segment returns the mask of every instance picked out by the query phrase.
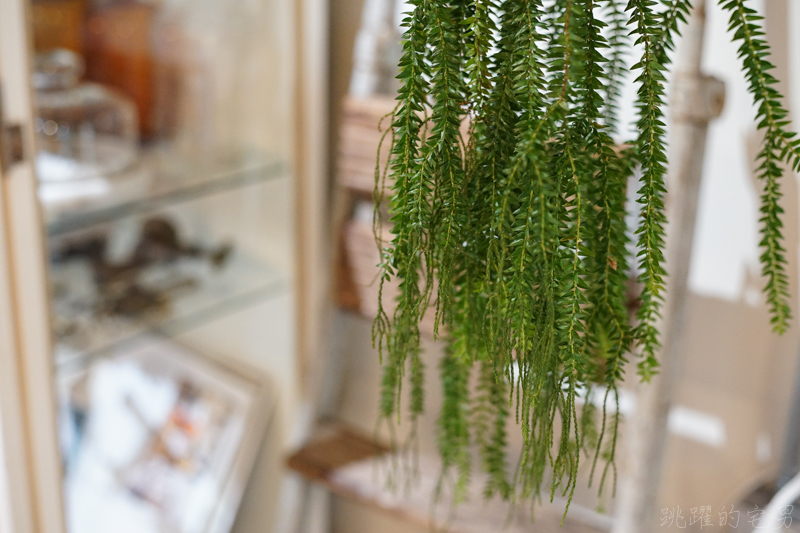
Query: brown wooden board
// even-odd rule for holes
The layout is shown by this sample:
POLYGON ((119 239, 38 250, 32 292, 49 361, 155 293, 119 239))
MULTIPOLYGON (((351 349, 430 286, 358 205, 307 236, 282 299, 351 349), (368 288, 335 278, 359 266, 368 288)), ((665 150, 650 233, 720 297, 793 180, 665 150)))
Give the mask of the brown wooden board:
POLYGON ((333 471, 359 461, 386 453, 388 448, 343 425, 335 424, 323 428, 302 447, 287 458, 287 466, 308 479, 317 481, 326 480, 333 471))

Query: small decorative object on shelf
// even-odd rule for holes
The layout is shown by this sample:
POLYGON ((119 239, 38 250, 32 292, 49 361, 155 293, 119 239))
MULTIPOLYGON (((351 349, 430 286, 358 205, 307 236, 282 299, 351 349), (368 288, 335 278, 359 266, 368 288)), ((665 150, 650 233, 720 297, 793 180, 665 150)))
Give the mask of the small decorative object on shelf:
POLYGON ((160 289, 148 289, 142 286, 140 279, 149 268, 174 266, 182 259, 194 259, 208 262, 215 271, 222 268, 231 254, 232 248, 231 244, 224 244, 211 251, 196 245, 181 243, 173 222, 161 217, 156 217, 145 220, 137 245, 130 257, 121 262, 111 262, 108 258, 108 240, 106 236, 90 236, 69 244, 51 257, 57 263, 73 260, 87 259, 101 300, 95 305, 97 313, 135 317, 146 312, 164 308, 168 305, 170 295, 181 289, 190 290, 197 285, 197 280, 191 276, 179 277, 160 289))
POLYGON ((37 176, 44 182, 65 181, 110 176, 130 168, 138 158, 138 131, 136 113, 132 102, 121 95, 101 85, 80 82, 84 72, 84 61, 77 53, 64 49, 56 49, 36 55, 34 79, 36 94, 37 116, 35 126, 39 142, 39 150, 36 161, 37 176))
POLYGON ((126 220, 110 227, 101 226, 61 237, 53 243, 51 274, 53 286, 53 310, 57 341, 85 356, 106 349, 139 333, 153 329, 164 331, 186 322, 190 325, 221 306, 230 305, 240 299, 257 298, 282 286, 283 278, 256 259, 248 257, 228 243, 211 246, 198 244, 181 236, 175 221, 164 216, 154 216, 139 222, 126 220), (123 241, 130 241, 127 252, 123 241), (136 236, 126 235, 136 231, 136 236))
MULTIPOLYGON (((351 97, 346 98, 343 107, 343 117, 340 133, 337 166, 337 179, 342 186, 364 195, 371 196, 375 186, 376 152, 381 145, 381 141, 390 124, 389 119, 396 103, 392 98, 383 96, 357 98, 351 97)), ((377 165, 383 169, 389 157, 389 149, 381 152, 377 165)))
MULTIPOLYGON (((367 317, 376 317, 379 310, 378 301, 379 297, 384 309, 392 309, 400 292, 400 288, 398 280, 392 280, 381 286, 377 279, 379 272, 377 267, 381 259, 380 251, 375 245, 376 236, 372 226, 373 203, 366 200, 360 199, 355 201, 353 218, 346 222, 343 228, 343 240, 349 269, 347 273, 351 276, 358 304, 355 310, 367 317)), ((434 310, 429 308, 420 323, 420 332, 430 339, 434 333, 434 310)), ((381 229, 380 237, 385 244, 391 241, 390 225, 386 224, 381 229)))
MULTIPOLYGON (((384 248, 378 294, 397 279, 400 291, 395 309, 385 308, 381 297, 372 334, 385 364, 380 410, 387 421, 397 419, 404 376, 410 376, 410 415, 413 420, 423 411, 424 385, 420 344, 421 322, 429 308, 435 309, 434 332, 447 339, 448 347, 440 365, 444 397, 437 437, 445 471, 455 473, 455 501, 465 498, 472 463, 471 445, 476 442, 487 478, 486 494, 515 500, 517 494, 538 499, 543 491, 572 498, 584 449, 588 453, 591 475, 601 488, 616 478, 615 451, 619 417, 617 392, 630 352, 637 351, 640 378, 647 381, 658 371, 659 327, 665 294, 665 175, 664 78, 677 29, 691 6, 687 0, 488 1, 468 4, 446 0, 412 0, 404 20, 403 56, 399 63, 401 86, 393 114, 388 192, 379 169, 375 197, 391 194, 392 243, 384 248), (620 153, 612 140, 629 53, 636 56, 637 137, 620 153), (506 420, 515 413, 524 446, 513 476, 507 469, 517 458, 506 458, 506 420), (638 226, 632 238, 626 226, 626 187, 637 187, 638 226), (641 287, 635 320, 629 320, 627 294, 634 263, 641 287), (465 115, 472 119, 467 140, 458 129, 465 115), (589 400, 579 409, 579 396, 600 395, 599 407, 589 400), (477 390, 469 388, 471 377, 477 377, 477 390)), ((785 332, 790 318, 788 283, 782 238, 780 179, 784 164, 800 170, 800 141, 788 128, 787 112, 777 91, 760 17, 749 0, 721 0, 752 93, 764 142, 757 158, 761 183, 761 262, 774 331, 785 332)))

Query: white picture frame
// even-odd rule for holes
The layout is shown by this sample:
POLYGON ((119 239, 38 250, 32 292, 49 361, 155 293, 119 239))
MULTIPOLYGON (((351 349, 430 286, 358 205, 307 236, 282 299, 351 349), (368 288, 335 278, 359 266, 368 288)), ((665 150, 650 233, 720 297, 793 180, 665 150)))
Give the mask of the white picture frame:
POLYGON ((262 372, 227 358, 198 353, 172 340, 156 336, 148 336, 118 346, 76 368, 59 370, 57 381, 60 403, 60 436, 64 468, 64 488, 67 528, 70 533, 101 533, 108 531, 139 533, 226 533, 230 530, 262 442, 273 417, 275 398, 270 381, 262 372))

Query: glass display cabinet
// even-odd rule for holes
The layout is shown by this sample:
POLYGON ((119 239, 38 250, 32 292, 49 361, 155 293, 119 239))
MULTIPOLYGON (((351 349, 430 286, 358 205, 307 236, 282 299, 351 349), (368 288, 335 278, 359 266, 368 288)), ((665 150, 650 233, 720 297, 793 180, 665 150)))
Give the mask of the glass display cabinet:
POLYGON ((319 308, 326 285, 320 261, 325 190, 325 12, 322 0, 7 0, 0 4, 0 227, 0 459, 0 533, 98 533, 107 531, 204 533, 267 530, 276 517, 281 478, 281 453, 307 400, 304 393, 309 358, 318 348, 319 308))

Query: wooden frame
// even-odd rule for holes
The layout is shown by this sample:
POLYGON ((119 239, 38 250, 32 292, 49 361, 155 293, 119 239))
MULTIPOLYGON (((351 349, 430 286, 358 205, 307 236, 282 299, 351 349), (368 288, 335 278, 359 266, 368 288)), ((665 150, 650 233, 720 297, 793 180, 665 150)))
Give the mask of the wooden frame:
POLYGON ((3 126, 18 124, 22 126, 23 149, 28 158, 11 166, 0 175, 0 211, 2 227, 0 234, 0 413, 4 445, 6 500, 2 503, 9 512, 10 519, 5 526, 15 533, 60 533, 65 532, 61 483, 61 466, 56 427, 56 404, 52 367, 52 345, 44 234, 37 196, 33 163, 32 98, 29 82, 31 50, 27 6, 23 0, 6 0, 0 3, 0 81, 3 93, 3 126))
POLYGON ((326 0, 297 0, 295 4, 295 56, 294 149, 296 264, 295 287, 296 291, 297 349, 299 384, 301 396, 313 391, 312 382, 318 378, 311 370, 325 351, 324 340, 331 300, 331 231, 329 225, 328 123, 328 70, 327 66, 328 32, 328 9, 326 0))

